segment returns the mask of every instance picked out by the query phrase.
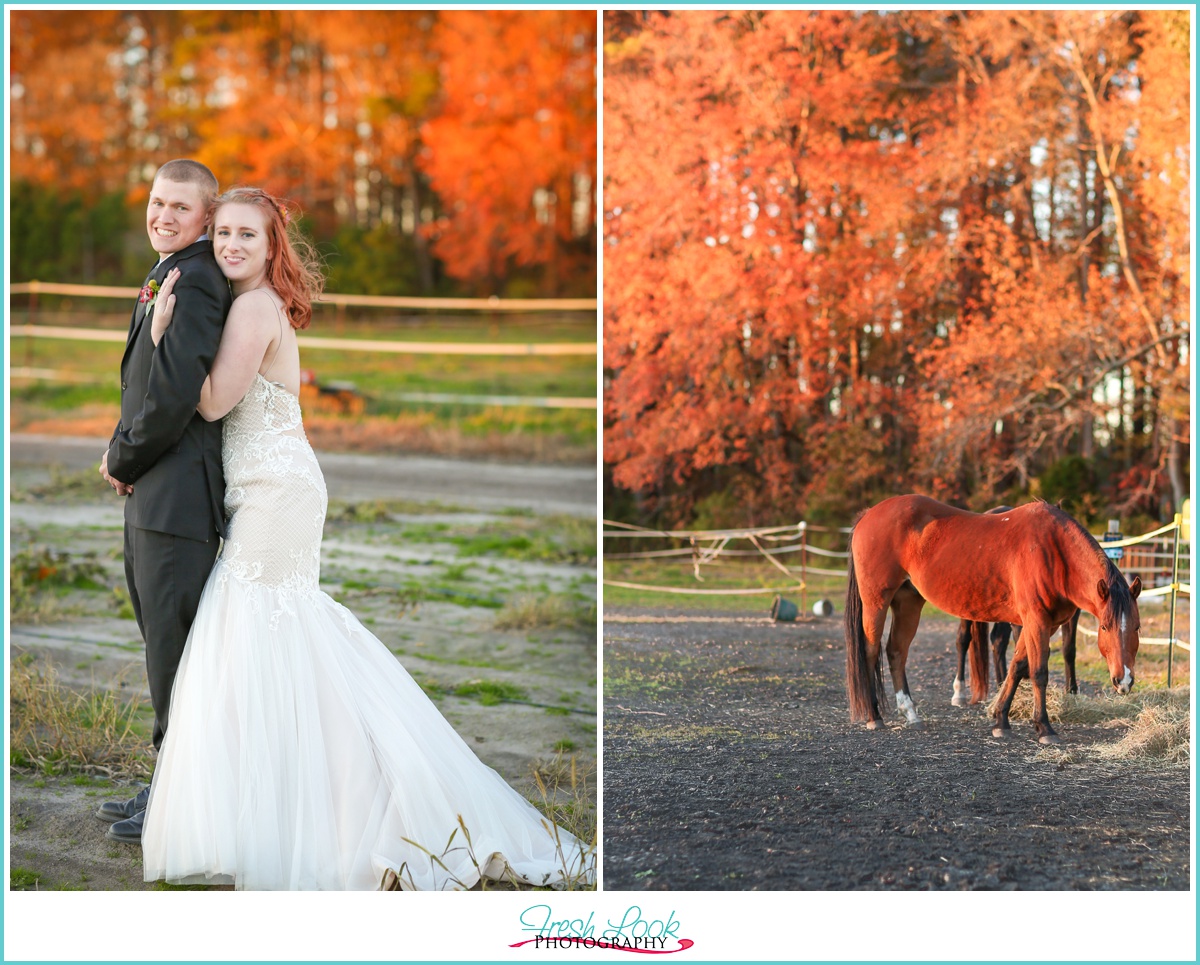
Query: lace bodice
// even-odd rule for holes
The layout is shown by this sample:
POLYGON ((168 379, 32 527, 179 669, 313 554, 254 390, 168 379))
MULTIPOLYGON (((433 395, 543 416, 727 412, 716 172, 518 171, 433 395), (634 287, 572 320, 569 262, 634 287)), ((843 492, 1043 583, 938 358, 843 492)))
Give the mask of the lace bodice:
POLYGON ((327 490, 318 463, 304 433, 298 399, 284 387, 257 374, 248 392, 224 419, 222 455, 226 485, 225 507, 229 531, 218 563, 235 578, 279 588, 317 591, 321 536, 327 505, 327 490))

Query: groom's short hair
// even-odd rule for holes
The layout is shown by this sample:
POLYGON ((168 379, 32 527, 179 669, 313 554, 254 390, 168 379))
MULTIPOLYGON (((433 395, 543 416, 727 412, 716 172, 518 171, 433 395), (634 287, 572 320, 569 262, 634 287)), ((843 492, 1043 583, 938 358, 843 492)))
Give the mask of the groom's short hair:
POLYGON ((219 184, 211 170, 201 163, 190 159, 177 159, 166 162, 156 171, 155 180, 164 179, 179 183, 192 183, 198 185, 204 204, 209 206, 219 193, 219 184))

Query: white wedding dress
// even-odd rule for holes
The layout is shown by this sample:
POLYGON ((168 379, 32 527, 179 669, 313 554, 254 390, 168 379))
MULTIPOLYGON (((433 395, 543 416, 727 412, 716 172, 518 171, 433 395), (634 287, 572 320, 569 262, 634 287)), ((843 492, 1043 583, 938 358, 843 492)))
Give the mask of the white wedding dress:
POLYGON ((176 883, 233 884, 240 889, 377 889, 390 869, 403 887, 425 890, 471 887, 480 879, 509 876, 537 885, 594 880, 594 850, 554 825, 475 756, 391 653, 350 612, 318 588, 320 547, 327 497, 323 476, 302 428, 299 400, 283 387, 258 375, 244 399, 226 416, 222 438, 229 534, 205 587, 177 674, 166 735, 155 771, 143 832, 144 879, 176 883))

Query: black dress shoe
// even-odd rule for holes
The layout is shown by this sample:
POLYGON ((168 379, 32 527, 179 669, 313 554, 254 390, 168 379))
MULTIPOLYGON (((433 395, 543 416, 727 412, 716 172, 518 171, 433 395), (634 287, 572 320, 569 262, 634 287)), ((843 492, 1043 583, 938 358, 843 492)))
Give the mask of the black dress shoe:
POLYGON ((113 823, 105 834, 107 839, 126 843, 141 844, 142 832, 146 810, 141 810, 130 818, 113 823))
POLYGON ((115 822, 131 818, 147 806, 151 786, 147 784, 131 799, 124 802, 106 801, 102 803, 96 813, 97 818, 109 822, 115 822))

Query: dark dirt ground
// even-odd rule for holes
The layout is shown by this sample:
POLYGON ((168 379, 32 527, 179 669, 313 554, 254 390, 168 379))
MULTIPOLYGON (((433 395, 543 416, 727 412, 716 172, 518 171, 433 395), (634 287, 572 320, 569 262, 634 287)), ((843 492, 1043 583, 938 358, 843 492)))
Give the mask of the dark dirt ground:
MULTIPOLYGON (((604 849, 604 890, 761 890, 1188 889, 1190 768, 1149 759, 1068 763, 1037 745, 1030 721, 1014 719, 1011 738, 992 739, 989 718, 981 705, 955 709, 950 703, 955 621, 926 618, 910 653, 907 675, 923 722, 918 728, 904 727, 886 683, 888 727, 875 733, 849 722, 844 691, 844 646, 840 616, 777 624, 757 617, 605 608, 604 849)), ((1123 732, 1109 725, 1056 724, 1066 747, 1112 742, 1123 732)), ((1051 686, 1063 686, 1052 661, 1051 686)))

